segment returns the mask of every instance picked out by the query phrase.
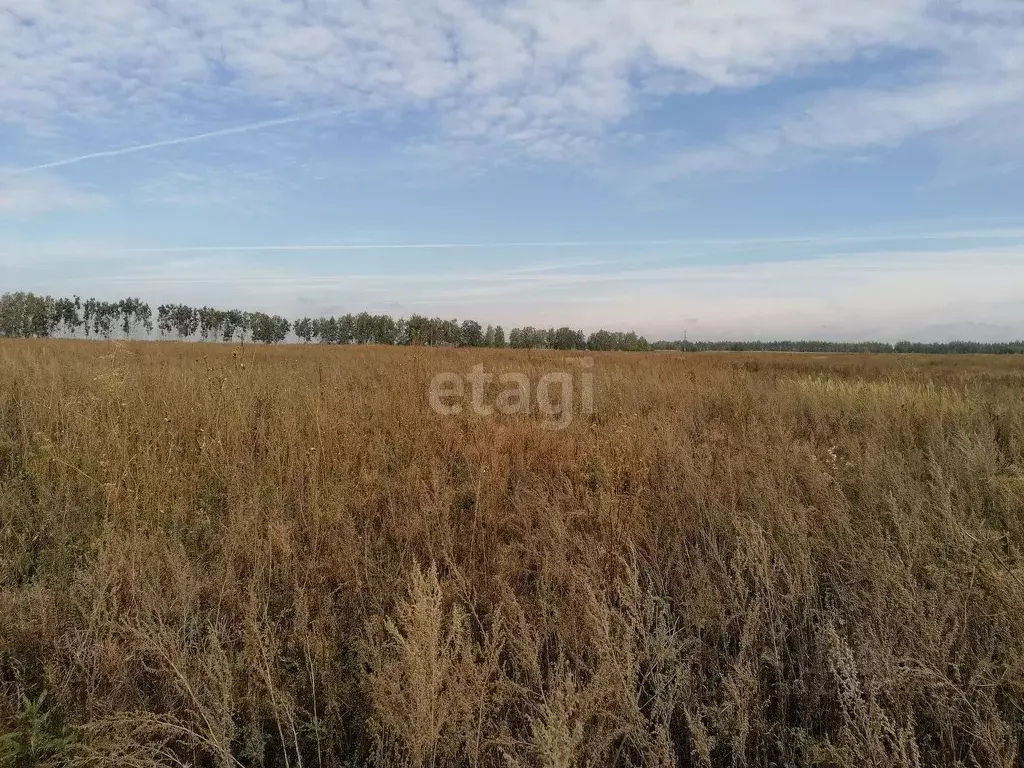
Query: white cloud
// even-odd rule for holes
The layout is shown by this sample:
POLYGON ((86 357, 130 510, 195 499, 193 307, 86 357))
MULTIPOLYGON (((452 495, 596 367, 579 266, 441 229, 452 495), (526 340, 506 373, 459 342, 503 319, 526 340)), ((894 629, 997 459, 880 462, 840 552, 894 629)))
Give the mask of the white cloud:
POLYGON ((906 49, 929 54, 925 64, 891 72, 884 82, 852 87, 838 87, 812 96, 752 128, 736 131, 717 142, 672 153, 647 172, 648 180, 665 181, 688 176, 730 172, 743 172, 796 163, 831 153, 895 147, 911 139, 943 131, 968 129, 972 125, 985 125, 985 142, 1015 163, 1023 159, 1016 129, 1007 122, 998 122, 992 117, 1024 106, 1024 5, 996 0, 974 4, 928 3, 927 22, 906 40, 906 49))
MULTIPOLYGON (((871 148, 889 148, 915 137, 941 130, 961 127, 973 119, 1024 101, 1024 69, 1011 73, 987 73, 984 78, 937 80, 924 84, 885 89, 854 89, 834 91, 816 99, 796 114, 782 117, 756 131, 732 135, 715 144, 682 150, 662 159, 649 174, 654 181, 668 181, 679 177, 727 172, 748 172, 765 166, 792 163, 825 153, 871 148)), ((1003 131, 1010 129, 1009 124, 1002 124, 1003 131)), ((1012 156, 1010 146, 1004 149, 1012 156)))
POLYGON ((516 0, 500 3, 465 0, 335 2, 331 0, 177 0, 96 0, 85 6, 72 0, 6 0, 7 13, 0 16, 0 120, 28 124, 67 119, 149 129, 144 144, 159 140, 150 127, 158 120, 177 130, 180 112, 207 127, 210 117, 223 121, 233 106, 288 114, 312 109, 371 110, 432 109, 438 118, 435 138, 499 144, 542 157, 576 157, 594 150, 591 142, 640 109, 656 93, 740 89, 807 72, 821 65, 897 52, 932 63, 926 79, 828 95, 797 117, 675 161, 678 170, 712 170, 745 157, 764 158, 793 148, 827 152, 852 146, 888 145, 921 132, 955 124, 1020 96, 1024 15, 1014 0, 962 3, 955 0, 862 0, 853 6, 829 0, 689 0, 516 0))

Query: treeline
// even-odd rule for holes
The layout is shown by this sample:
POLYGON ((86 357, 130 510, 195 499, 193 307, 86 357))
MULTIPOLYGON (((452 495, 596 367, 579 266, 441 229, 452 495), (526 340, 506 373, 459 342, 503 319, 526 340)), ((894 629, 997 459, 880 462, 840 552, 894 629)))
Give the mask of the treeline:
POLYGON ((703 351, 756 351, 834 353, 911 353, 934 354, 1024 354, 1024 341, 986 343, 969 341, 931 342, 900 341, 893 344, 882 342, 838 342, 808 340, 804 341, 659 341, 650 346, 655 350, 703 351))
POLYGON ((118 334, 126 338, 150 337, 155 329, 161 338, 200 339, 205 341, 281 343, 293 337, 306 343, 408 345, 604 351, 646 351, 650 350, 719 351, 838 352, 961 354, 1024 354, 1024 341, 993 343, 958 341, 935 343, 910 342, 746 341, 661 341, 653 343, 635 333, 602 330, 589 334, 567 327, 545 329, 528 326, 505 331, 501 326, 484 326, 473 320, 430 318, 415 314, 406 319, 362 313, 323 318, 304 317, 293 321, 278 315, 175 304, 158 305, 155 315, 150 305, 133 296, 113 302, 78 297, 57 298, 25 292, 11 292, 0 295, 0 337, 84 336, 108 339, 118 334))
POLYGON ((212 341, 248 341, 278 343, 293 338, 312 344, 365 344, 516 348, 541 348, 561 350, 610 350, 637 351, 650 350, 650 342, 634 333, 599 331, 588 336, 568 327, 546 329, 530 327, 515 328, 506 333, 502 326, 484 326, 473 320, 431 318, 415 314, 406 319, 362 313, 323 318, 304 317, 293 321, 278 315, 175 304, 160 305, 154 314, 150 305, 134 297, 112 302, 77 297, 61 298, 19 292, 0 295, 0 337, 78 336, 110 338, 117 332, 128 338, 149 337, 155 328, 160 337, 212 341))
MULTIPOLYGON (((0 336, 21 338, 81 335, 108 339, 118 332, 128 338, 147 337, 153 332, 153 312, 149 304, 137 298, 130 297, 114 302, 102 301, 92 298, 39 296, 29 292, 9 292, 0 296, 0 336)), ((193 308, 186 305, 172 304, 158 306, 156 314, 156 327, 161 336, 176 336, 183 339, 198 336, 205 340, 251 340, 271 343, 285 340, 291 326, 287 319, 258 312, 222 311, 207 307, 193 308)))

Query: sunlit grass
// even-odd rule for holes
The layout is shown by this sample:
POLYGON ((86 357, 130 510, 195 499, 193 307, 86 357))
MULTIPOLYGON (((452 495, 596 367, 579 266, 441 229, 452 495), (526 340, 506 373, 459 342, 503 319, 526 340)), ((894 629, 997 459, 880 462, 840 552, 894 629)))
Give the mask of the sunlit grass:
POLYGON ((595 412, 554 433, 530 415, 442 417, 428 407, 428 384, 439 371, 523 371, 533 378, 565 366, 560 352, 401 348, 235 347, 197 343, 0 342, 0 765, 715 765, 1015 765, 1024 735, 1024 363, 1013 357, 595 354, 595 412))

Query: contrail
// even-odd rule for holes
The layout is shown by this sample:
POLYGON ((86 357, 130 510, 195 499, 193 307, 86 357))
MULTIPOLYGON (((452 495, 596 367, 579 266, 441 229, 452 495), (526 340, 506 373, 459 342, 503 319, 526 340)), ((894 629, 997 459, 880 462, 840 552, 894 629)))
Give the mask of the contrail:
MULTIPOLYGON (((1009 229, 860 235, 727 238, 665 238, 657 239, 514 241, 371 243, 301 244, 240 244, 117 248, 105 250, 109 254, 169 254, 263 252, 334 252, 357 251, 447 250, 565 248, 609 248, 659 246, 700 246, 745 247, 788 245, 805 245, 941 240, 982 239, 1016 239, 1024 236, 1024 229, 1009 229)), ((61 251, 58 255, 89 255, 88 250, 80 254, 61 251)))
MULTIPOLYGON (((671 246, 747 248, 784 244, 801 245, 879 242, 976 239, 980 240, 1005 239, 1015 240, 1024 236, 1023 229, 957 231, 929 233, 857 236, 825 236, 758 238, 678 238, 619 240, 484 241, 466 242, 345 243, 327 244, 240 244, 148 247, 118 247, 78 249, 46 248, 34 251, 36 257, 110 257, 132 255, 246 253, 275 252, 283 253, 317 252, 416 251, 460 251, 493 249, 596 248, 634 248, 648 246, 671 246)), ((709 252, 704 250, 687 254, 688 258, 708 256, 709 252)), ((15 251, 0 251, 0 257, 14 257, 15 251)), ((1018 246, 1007 246, 1009 253, 1016 254, 1018 246)))
POLYGON ((312 113, 264 121, 183 137, 116 149, 100 151, 33 166, 12 170, 11 174, 20 174, 72 165, 89 160, 130 154, 153 149, 195 142, 218 137, 249 132, 284 125, 307 121, 332 114, 338 114, 341 110, 312 113))
POLYGON ((174 247, 130 248, 117 249, 117 253, 130 254, 249 252, 357 251, 378 250, 407 250, 411 249, 438 250, 505 248, 583 247, 604 246, 630 246, 684 244, 692 241, 680 239, 658 240, 627 240, 615 241, 587 240, 565 241, 504 241, 482 242, 382 243, 302 244, 190 246, 174 247))

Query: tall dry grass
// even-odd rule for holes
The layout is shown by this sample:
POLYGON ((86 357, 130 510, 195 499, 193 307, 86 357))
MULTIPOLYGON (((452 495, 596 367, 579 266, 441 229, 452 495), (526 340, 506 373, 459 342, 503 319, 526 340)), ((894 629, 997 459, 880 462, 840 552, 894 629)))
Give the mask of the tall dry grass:
POLYGON ((2 342, 0 346, 0 764, 16 766, 583 766, 1008 766, 1019 764, 1024 734, 1024 367, 1017 359, 638 354, 596 355, 596 412, 556 433, 529 416, 440 417, 427 406, 428 382, 441 370, 524 370, 534 376, 562 366, 561 355, 533 352, 229 347, 164 343, 2 342))

